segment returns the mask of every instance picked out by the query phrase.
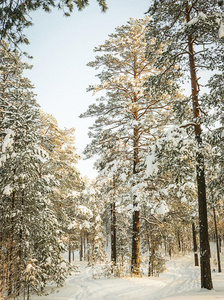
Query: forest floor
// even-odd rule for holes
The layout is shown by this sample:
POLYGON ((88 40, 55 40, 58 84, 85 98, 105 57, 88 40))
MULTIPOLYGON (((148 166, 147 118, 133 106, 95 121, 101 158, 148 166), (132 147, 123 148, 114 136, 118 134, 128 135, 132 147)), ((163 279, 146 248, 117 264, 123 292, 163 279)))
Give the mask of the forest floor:
MULTIPOLYGON (((32 296, 32 300, 104 300, 162 300, 224 300, 224 272, 220 273, 217 272, 217 267, 214 263, 216 258, 213 244, 211 263, 212 265, 212 277, 214 289, 210 291, 200 288, 200 271, 199 267, 194 267, 193 253, 183 256, 182 255, 174 256, 170 261, 167 257, 166 270, 158 277, 145 277, 137 278, 133 277, 115 278, 107 278, 93 279, 92 274, 92 268, 87 266, 87 262, 76 262, 80 267, 80 273, 72 274, 66 281, 64 286, 56 289, 52 294, 49 286, 48 288, 49 296, 32 296)), ((224 270, 224 248, 221 254, 222 260, 222 265, 224 270)))

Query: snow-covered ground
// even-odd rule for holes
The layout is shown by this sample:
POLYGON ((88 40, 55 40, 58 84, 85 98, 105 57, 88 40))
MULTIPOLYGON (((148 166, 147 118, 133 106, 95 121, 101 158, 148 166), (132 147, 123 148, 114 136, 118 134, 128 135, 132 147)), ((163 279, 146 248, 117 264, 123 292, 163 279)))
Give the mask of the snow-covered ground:
MULTIPOLYGON (((87 267, 87 262, 77 262, 80 266, 80 274, 74 274, 67 279, 64 286, 56 289, 54 293, 52 293, 47 296, 32 296, 32 300, 89 300, 100 299, 111 300, 159 300, 163 299, 170 300, 224 300, 224 273, 217 273, 217 268, 213 263, 215 256, 214 251, 211 259, 212 267, 212 276, 214 289, 210 291, 200 288, 200 272, 199 267, 194 267, 193 254, 189 254, 185 256, 180 255, 169 260, 166 264, 167 270, 158 277, 146 277, 138 278, 130 277, 115 279, 92 279, 92 267, 87 267)), ((224 267, 224 254, 222 251, 222 255, 223 269, 224 267)))

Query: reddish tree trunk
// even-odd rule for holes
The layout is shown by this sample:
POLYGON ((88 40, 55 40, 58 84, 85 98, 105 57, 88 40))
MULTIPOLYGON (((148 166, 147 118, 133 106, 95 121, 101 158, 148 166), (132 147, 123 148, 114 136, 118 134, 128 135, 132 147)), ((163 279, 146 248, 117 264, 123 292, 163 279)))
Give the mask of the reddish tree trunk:
POLYGON ((116 264, 117 257, 116 250, 116 208, 115 203, 114 201, 111 205, 111 260, 113 264, 116 264))
MULTIPOLYGON (((202 151, 201 126, 199 120, 200 114, 199 110, 198 93, 198 85, 196 72, 194 52, 193 45, 193 39, 192 35, 188 35, 188 41, 189 61, 190 69, 192 94, 192 100, 193 114, 195 125, 195 136, 198 146, 198 150, 196 154, 196 168, 197 180, 198 196, 199 218, 200 242, 200 256, 201 278, 201 288, 205 288, 210 290, 213 288, 211 275, 210 260, 210 251, 208 231, 207 211, 206 194, 205 174, 204 169, 204 159, 202 151)), ((189 22, 190 20, 190 11, 187 6, 186 13, 186 21, 189 22)))
MULTIPOLYGON (((138 209, 138 204, 136 200, 137 196, 133 195, 133 223, 132 244, 132 253, 131 266, 131 270, 132 274, 137 275, 139 275, 139 265, 140 259, 139 261, 140 251, 140 213, 138 209)), ((137 172, 136 168, 139 161, 139 130, 138 126, 134 126, 133 139, 133 148, 134 152, 133 163, 133 175, 137 174, 137 172)), ((136 105, 133 112, 133 116, 136 122, 137 120, 138 122, 138 110, 137 105, 136 105)), ((137 78, 137 70, 136 63, 137 65, 136 57, 134 59, 134 79, 137 78)), ((135 94, 133 102, 137 104, 137 97, 135 94)))
POLYGON ((217 227, 216 214, 215 207, 213 207, 214 222, 215 228, 215 235, 217 250, 217 258, 218 268, 218 272, 222 273, 221 272, 221 267, 220 254, 219 243, 218 232, 217 227))

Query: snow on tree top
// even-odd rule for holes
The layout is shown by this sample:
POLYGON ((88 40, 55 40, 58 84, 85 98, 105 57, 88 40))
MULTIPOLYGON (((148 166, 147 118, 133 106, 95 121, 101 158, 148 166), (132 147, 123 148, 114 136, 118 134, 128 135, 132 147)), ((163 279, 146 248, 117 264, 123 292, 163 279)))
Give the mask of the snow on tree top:
POLYGON ((81 205, 79 205, 78 208, 79 213, 80 213, 87 216, 91 218, 93 217, 93 214, 91 210, 85 206, 81 205))
POLYGON ((75 221, 71 222, 68 226, 68 230, 76 228, 78 224, 76 223, 78 222, 75 221))
POLYGON ((165 215, 168 211, 169 213, 169 209, 166 203, 164 202, 166 201, 161 201, 160 205, 156 210, 158 214, 163 215, 165 215))
POLYGON ((33 269, 35 268, 33 267, 32 264, 28 264, 26 267, 25 271, 23 272, 28 273, 33 269))
POLYGON ((3 191, 3 194, 7 196, 11 194, 13 190, 13 188, 9 185, 5 186, 5 187, 3 191))

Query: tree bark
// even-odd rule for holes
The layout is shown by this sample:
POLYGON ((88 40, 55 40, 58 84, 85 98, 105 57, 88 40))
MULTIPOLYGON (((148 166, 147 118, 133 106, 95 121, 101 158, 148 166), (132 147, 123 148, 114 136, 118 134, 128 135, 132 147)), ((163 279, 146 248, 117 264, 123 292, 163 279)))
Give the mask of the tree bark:
MULTIPOLYGON (((133 275, 139 275, 139 266, 140 258, 139 260, 140 252, 140 213, 138 208, 137 197, 136 195, 133 195, 133 223, 132 244, 132 252, 131 267, 131 271, 133 275)), ((139 130, 138 126, 134 126, 133 137, 133 148, 134 152, 133 163, 133 175, 137 174, 137 170, 136 168, 139 161, 139 130)), ((138 78, 137 77, 137 59, 135 55, 134 60, 134 79, 138 78)), ((134 108, 133 112, 133 116, 135 121, 138 121, 138 111, 137 104, 134 108)), ((134 95, 133 103, 137 103, 137 95, 134 95)))
POLYGON ((219 242, 218 234, 217 225, 216 214, 215 207, 213 207, 214 222, 215 228, 215 237, 216 241, 217 253, 217 258, 218 268, 218 272, 221 273, 221 264, 220 257, 219 242))
MULTIPOLYGON (((140 215, 138 210, 135 210, 133 214, 133 226, 132 245, 132 253, 131 270, 132 274, 137 275, 139 275, 139 252, 140 248, 139 229, 139 217, 140 215)), ((137 206, 134 201, 134 208, 137 206)))
POLYGON ((180 234, 178 230, 177 233, 178 245, 179 253, 181 251, 181 247, 180 234))
POLYGON ((151 250, 150 243, 151 241, 149 235, 148 238, 148 246, 149 254, 148 269, 148 277, 152 276, 151 275, 151 250))
MULTIPOLYGON (((131 270, 132 274, 137 275, 139 275, 139 266, 140 258, 139 260, 140 252, 139 254, 140 248, 140 214, 137 201, 136 200, 137 196, 133 195, 133 225, 132 244, 132 251, 131 270)), ((134 138, 135 136, 134 143, 134 157, 133 174, 136 174, 136 167, 138 160, 138 138, 137 140, 138 134, 138 129, 134 128, 134 138)))
POLYGON ((69 240, 69 263, 71 263, 71 245, 69 240))
POLYGON ((115 265, 117 260, 116 245, 116 205, 114 201, 111 205, 111 260, 113 264, 114 265, 115 265))
MULTIPOLYGON (((8 296, 11 296, 13 292, 13 282, 15 278, 13 278, 14 263, 14 231, 15 225, 14 216, 12 216, 11 221, 12 228, 11 231, 9 238, 10 238, 9 256, 9 268, 8 285, 8 296)), ((14 211, 15 207, 15 191, 13 191, 12 198, 12 211, 14 211)))
POLYGON ((80 237, 80 261, 84 260, 83 259, 83 233, 81 230, 80 237))
POLYGON ((74 263, 75 259, 75 253, 74 244, 72 247, 72 258, 73 258, 72 260, 74 263))
POLYGON ((197 245, 196 236, 195 225, 193 221, 192 224, 192 230, 193 242, 194 258, 195 262, 195 266, 199 266, 198 256, 197 249, 197 245))
POLYGON ((83 237, 83 253, 84 261, 85 261, 87 256, 86 249, 86 233, 84 230, 83 237))
MULTIPOLYGON (((198 149, 196 155, 196 168, 197 180, 198 196, 199 218, 200 240, 200 256, 201 278, 201 288, 205 288, 209 290, 213 288, 211 275, 210 258, 210 252, 208 230, 207 212, 206 193, 205 175, 204 168, 204 159, 202 151, 201 124, 199 120, 200 114, 199 110, 198 93, 198 85, 196 72, 194 52, 193 45, 193 36, 188 34, 189 65, 190 67, 191 85, 192 93, 191 91, 192 98, 193 114, 195 125, 195 137, 198 145, 198 149)), ((189 22, 190 20, 190 9, 188 6, 186 9, 186 21, 189 22)))

